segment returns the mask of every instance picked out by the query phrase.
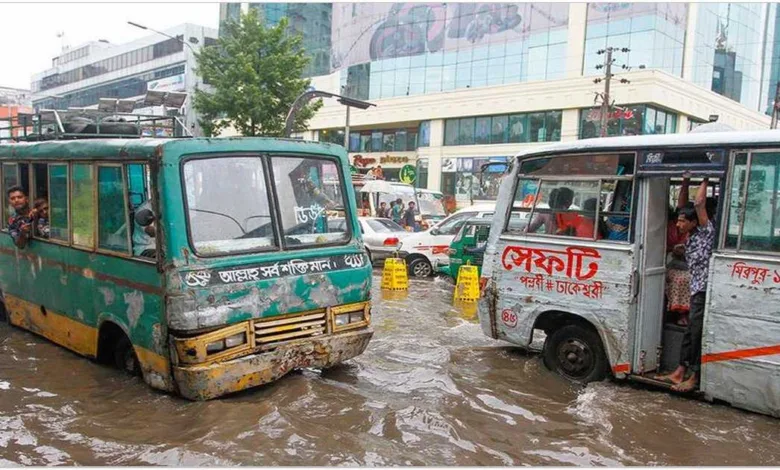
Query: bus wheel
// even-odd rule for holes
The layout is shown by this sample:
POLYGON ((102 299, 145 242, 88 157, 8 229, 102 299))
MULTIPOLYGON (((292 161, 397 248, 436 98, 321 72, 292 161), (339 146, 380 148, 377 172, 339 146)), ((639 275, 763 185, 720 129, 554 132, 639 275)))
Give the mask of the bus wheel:
POLYGON ((546 367, 573 382, 583 384, 604 379, 607 372, 607 362, 601 341, 597 333, 581 326, 569 324, 555 331, 546 339, 543 352, 543 360, 546 367))
POLYGON ((422 257, 418 257, 413 260, 409 263, 409 270, 411 274, 415 277, 429 277, 433 274, 433 270, 432 266, 428 260, 422 257))
POLYGON ((115 366, 119 369, 124 371, 133 376, 137 376, 141 374, 140 365, 132 345, 128 338, 126 336, 122 335, 116 344, 113 357, 115 366))

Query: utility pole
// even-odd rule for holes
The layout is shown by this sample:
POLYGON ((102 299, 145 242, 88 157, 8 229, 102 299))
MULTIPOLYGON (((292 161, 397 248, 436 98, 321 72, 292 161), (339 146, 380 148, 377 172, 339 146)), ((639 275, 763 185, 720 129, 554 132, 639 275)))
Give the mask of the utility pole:
POLYGON ((771 126, 770 124, 770 129, 777 129, 778 121, 778 113, 780 110, 780 80, 776 85, 776 89, 775 98, 773 104, 771 126))
POLYGON ((605 77, 604 82, 605 86, 604 91, 601 109, 600 122, 600 137, 607 137, 608 123, 608 117, 611 105, 610 98, 610 87, 612 75, 611 71, 612 63, 612 58, 613 48, 609 46, 606 51, 604 66, 605 70, 605 77))
MULTIPOLYGON (((605 54, 605 59, 603 64, 596 65, 596 69, 604 69, 604 78, 598 78, 594 79, 595 85, 604 82, 604 92, 596 92, 596 101, 601 98, 600 117, 600 137, 606 137, 608 133, 609 114, 615 102, 611 99, 610 93, 611 87, 611 81, 613 77, 612 66, 615 62, 613 58, 613 52, 620 52, 627 53, 631 50, 627 48, 619 48, 608 47, 596 52, 600 55, 605 54)), ((623 77, 619 83, 627 84, 631 82, 623 77)), ((631 68, 624 64, 621 68, 627 71, 631 68)))

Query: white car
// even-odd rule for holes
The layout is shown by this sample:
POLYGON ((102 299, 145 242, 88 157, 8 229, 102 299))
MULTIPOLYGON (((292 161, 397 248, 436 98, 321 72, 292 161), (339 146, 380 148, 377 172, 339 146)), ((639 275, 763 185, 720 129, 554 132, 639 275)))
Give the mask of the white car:
MULTIPOLYGON (((399 249, 401 244, 401 240, 413 234, 390 219, 370 217, 359 217, 359 221, 363 240, 367 253, 373 263, 383 260, 389 257, 399 249)), ((345 219, 340 218, 336 219, 330 219, 328 223, 330 228, 335 230, 342 231, 344 230, 345 219)))
POLYGON ((427 230, 410 234, 402 240, 400 254, 405 260, 411 275, 417 277, 428 277, 433 275, 435 266, 440 263, 445 264, 449 262, 448 251, 451 243, 464 223, 468 220, 474 218, 491 218, 495 211, 495 203, 485 203, 471 206, 460 210, 446 218, 427 230))

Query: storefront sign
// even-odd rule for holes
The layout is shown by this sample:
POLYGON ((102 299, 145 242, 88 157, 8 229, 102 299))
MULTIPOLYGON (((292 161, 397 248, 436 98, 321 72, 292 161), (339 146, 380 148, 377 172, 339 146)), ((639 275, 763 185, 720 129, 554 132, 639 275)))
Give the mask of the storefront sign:
POLYGON ((403 156, 393 156, 387 155, 380 158, 380 164, 405 164, 409 162, 409 157, 403 156))
POLYGON ((354 166, 361 168, 365 168, 372 165, 376 164, 377 160, 374 158, 366 158, 361 155, 355 155, 353 158, 354 166))
MULTIPOLYGON (((631 109, 616 109, 608 112, 608 120, 612 121, 619 119, 631 119, 635 117, 635 112, 631 109)), ((587 115, 586 120, 592 122, 599 122, 601 119, 601 109, 591 109, 587 115)))
POLYGON ((402 183, 413 184, 416 179, 416 170, 415 166, 406 164, 408 165, 404 165, 400 171, 399 178, 402 183))
POLYGON ((355 155, 353 158, 354 165, 360 168, 364 168, 375 165, 378 163, 382 165, 400 165, 410 163, 410 158, 406 156, 396 156, 386 155, 379 158, 379 159, 371 157, 364 157, 361 155, 355 155))

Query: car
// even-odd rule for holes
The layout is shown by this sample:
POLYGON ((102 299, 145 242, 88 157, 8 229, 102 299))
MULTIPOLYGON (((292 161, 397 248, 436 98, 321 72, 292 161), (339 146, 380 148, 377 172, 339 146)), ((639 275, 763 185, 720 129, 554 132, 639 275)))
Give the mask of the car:
MULTIPOLYGON (((453 240, 448 251, 449 257, 448 264, 437 264, 437 271, 450 277, 456 282, 459 268, 467 263, 478 268, 480 275, 483 257, 492 223, 492 218, 476 218, 467 220, 453 240)), ((528 224, 528 218, 526 214, 520 213, 512 213, 509 222, 510 227, 517 230, 523 230, 528 224)))
POLYGON ((491 218, 495 211, 495 203, 483 203, 464 208, 456 212, 425 231, 412 233, 401 241, 400 256, 405 259, 410 275, 416 277, 429 277, 435 274, 435 265, 448 263, 448 255, 451 242, 466 221, 473 218, 491 218))
MULTIPOLYGON (((363 240, 368 255, 372 263, 381 261, 393 255, 400 247, 401 240, 412 234, 390 219, 373 217, 359 217, 359 221, 363 240)), ((336 231, 343 230, 344 218, 333 218, 328 221, 329 228, 336 231)))

